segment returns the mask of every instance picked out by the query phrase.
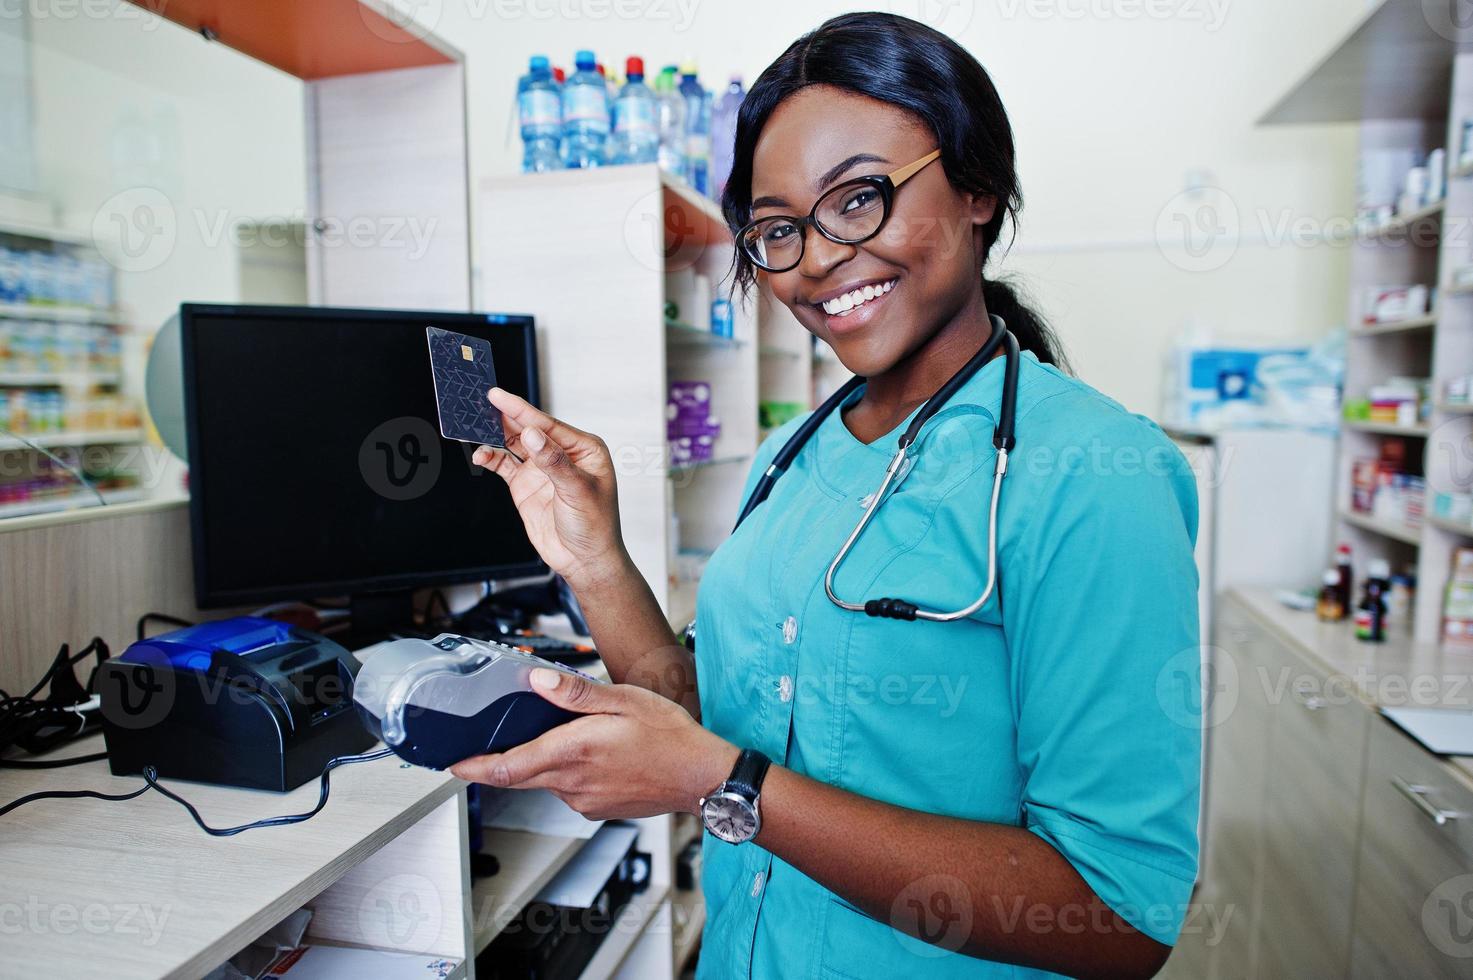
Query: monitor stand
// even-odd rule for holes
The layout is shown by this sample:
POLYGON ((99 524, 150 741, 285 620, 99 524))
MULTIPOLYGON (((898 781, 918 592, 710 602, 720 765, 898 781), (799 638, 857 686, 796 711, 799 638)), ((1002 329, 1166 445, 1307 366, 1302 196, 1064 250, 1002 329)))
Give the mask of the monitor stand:
POLYGON ((350 596, 350 627, 347 638, 348 647, 355 650, 387 639, 394 633, 414 630, 413 592, 408 590, 356 594, 350 596))

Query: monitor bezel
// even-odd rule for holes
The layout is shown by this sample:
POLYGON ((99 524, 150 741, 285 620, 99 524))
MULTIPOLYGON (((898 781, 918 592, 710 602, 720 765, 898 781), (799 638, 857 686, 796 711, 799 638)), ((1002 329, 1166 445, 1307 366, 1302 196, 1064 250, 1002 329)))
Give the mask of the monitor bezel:
POLYGON ((246 588, 224 589, 211 586, 208 574, 210 558, 203 533, 209 517, 204 464, 197 448, 201 445, 198 411, 200 392, 196 375, 196 331, 204 325, 198 319, 241 317, 261 319, 282 318, 307 318, 330 320, 417 321, 450 329, 468 326, 520 327, 525 333, 529 403, 541 407, 535 321, 530 314, 515 314, 277 305, 186 303, 180 305, 180 339, 190 486, 189 503, 195 603, 202 609, 293 599, 301 600, 376 592, 392 592, 463 583, 536 577, 551 571, 540 559, 523 563, 488 563, 480 566, 246 588))

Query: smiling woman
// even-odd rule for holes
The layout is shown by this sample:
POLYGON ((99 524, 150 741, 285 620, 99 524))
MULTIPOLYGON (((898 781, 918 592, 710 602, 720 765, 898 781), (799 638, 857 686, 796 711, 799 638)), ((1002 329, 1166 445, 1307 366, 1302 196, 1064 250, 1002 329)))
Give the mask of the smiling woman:
POLYGON ((1196 872, 1199 721, 1160 692, 1197 684, 1196 484, 1162 431, 1062 371, 1051 331, 984 269, 1020 200, 1008 120, 986 71, 954 41, 916 22, 880 13, 837 17, 795 42, 756 82, 740 111, 723 210, 737 241, 737 281, 769 292, 857 376, 821 410, 778 429, 761 448, 747 480, 741 524, 711 558, 700 584, 694 654, 677 645, 621 541, 613 467, 603 442, 494 391, 522 463, 485 447, 475 459, 506 479, 537 549, 577 592, 614 685, 564 679, 540 693, 582 717, 522 748, 458 763, 456 772, 500 786, 550 788, 585 814, 615 817, 694 809, 706 823, 703 886, 708 912, 699 967, 701 977, 888 977, 1151 976, 1163 963, 1180 928, 1196 872), (1159 459, 1164 465, 1080 468, 1008 463, 1013 418, 1017 440, 1053 458, 1159 459))

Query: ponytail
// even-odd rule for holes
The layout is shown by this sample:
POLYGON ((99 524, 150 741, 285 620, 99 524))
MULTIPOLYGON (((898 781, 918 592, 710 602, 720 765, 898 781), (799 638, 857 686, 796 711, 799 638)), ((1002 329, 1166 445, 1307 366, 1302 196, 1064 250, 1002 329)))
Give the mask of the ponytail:
POLYGON ((1021 301, 1014 283, 1007 280, 983 279, 983 298, 989 313, 1001 317, 1017 340, 1021 350, 1032 352, 1041 363, 1054 365, 1067 373, 1070 368, 1056 335, 1044 319, 1021 301))

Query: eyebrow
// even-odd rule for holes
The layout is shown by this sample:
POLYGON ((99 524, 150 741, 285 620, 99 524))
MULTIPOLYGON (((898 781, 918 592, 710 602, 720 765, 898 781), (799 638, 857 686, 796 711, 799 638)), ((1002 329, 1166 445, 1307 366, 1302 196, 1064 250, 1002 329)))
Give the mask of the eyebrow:
MULTIPOLYGON (((857 165, 863 163, 890 163, 887 159, 879 155, 868 153, 861 153, 850 156, 824 173, 815 183, 815 190, 822 192, 838 178, 857 165)), ((767 207, 790 207, 789 203, 781 197, 765 196, 753 200, 749 206, 751 210, 767 207)))

